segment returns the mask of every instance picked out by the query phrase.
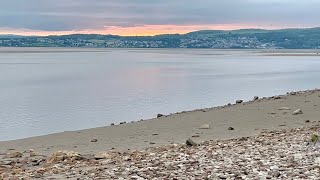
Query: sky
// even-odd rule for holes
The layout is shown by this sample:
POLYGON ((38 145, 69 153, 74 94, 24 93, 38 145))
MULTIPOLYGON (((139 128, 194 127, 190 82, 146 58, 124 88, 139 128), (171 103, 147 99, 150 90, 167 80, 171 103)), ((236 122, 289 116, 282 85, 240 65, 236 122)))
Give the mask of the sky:
POLYGON ((184 33, 199 30, 217 29, 222 30, 227 30, 251 28, 273 29, 319 27, 320 23, 319 19, 320 15, 320 0, 0 0, 0 34, 39 35, 55 35, 79 33, 111 34, 120 35, 152 35, 161 34, 184 33))

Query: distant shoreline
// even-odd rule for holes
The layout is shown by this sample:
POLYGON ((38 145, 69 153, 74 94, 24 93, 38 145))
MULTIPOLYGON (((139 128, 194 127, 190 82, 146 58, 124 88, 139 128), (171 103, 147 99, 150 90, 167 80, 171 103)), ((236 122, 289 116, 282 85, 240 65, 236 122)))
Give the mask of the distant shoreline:
POLYGON ((93 48, 71 47, 65 47, 67 48, 61 47, 0 47, 0 54, 11 53, 73 53, 80 52, 78 53, 95 52, 102 53, 116 51, 124 51, 128 50, 129 51, 133 50, 140 51, 156 51, 169 50, 176 51, 174 50, 191 51, 213 51, 242 52, 240 51, 247 52, 252 52, 252 54, 264 56, 320 56, 320 49, 221 49, 199 48, 93 48))

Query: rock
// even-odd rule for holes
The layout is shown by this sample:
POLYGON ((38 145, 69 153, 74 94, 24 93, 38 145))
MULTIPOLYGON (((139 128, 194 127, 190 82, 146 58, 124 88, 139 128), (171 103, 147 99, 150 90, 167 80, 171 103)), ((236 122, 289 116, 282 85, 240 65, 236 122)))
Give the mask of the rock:
POLYGON ((156 136, 160 134, 154 133, 151 135, 156 136))
POLYGON ((193 135, 192 137, 196 138, 201 136, 197 135, 193 135))
POLYGON ((232 127, 229 127, 228 130, 236 130, 232 127))
POLYGON ((278 109, 280 110, 292 110, 288 107, 282 107, 280 108, 278 109))
POLYGON ((157 143, 152 142, 148 143, 152 145, 153 145, 157 143))
POLYGON ((94 156, 95 160, 101 160, 106 158, 106 157, 100 154, 98 154, 94 156))
POLYGON ((42 156, 38 153, 36 152, 30 152, 30 157, 42 156))
POLYGON ((296 92, 290 92, 290 95, 296 95, 298 93, 296 92))
POLYGON ((5 155, 4 157, 7 158, 19 158, 23 156, 24 155, 20 152, 16 151, 12 152, 10 152, 5 155))
POLYGON ((189 146, 196 146, 197 145, 193 140, 189 139, 186 141, 186 145, 189 146))
POLYGON ((163 117, 165 115, 161 114, 157 114, 157 118, 163 117))
POLYGON ((47 162, 51 164, 53 163, 57 163, 62 162, 67 160, 71 161, 75 161, 75 160, 77 161, 85 159, 79 154, 79 153, 71 151, 70 152, 68 151, 59 151, 55 153, 48 159, 48 161, 47 162))
POLYGON ((211 128, 209 124, 205 124, 199 127, 201 128, 198 129, 210 129, 211 128))
POLYGON ((238 100, 237 99, 236 104, 240 104, 243 103, 243 100, 238 100))
POLYGON ((295 115, 303 114, 302 110, 300 109, 295 110, 292 114, 295 115))
POLYGON ((0 161, 0 165, 10 165, 14 164, 14 161, 10 160, 3 160, 5 161, 0 161))
POLYGON ((116 124, 112 123, 111 122, 111 126, 114 126, 116 124))
POLYGON ((305 123, 310 123, 310 120, 305 120, 305 123))
POLYGON ((279 96, 275 96, 272 98, 277 99, 281 99, 283 97, 279 96))
POLYGON ((95 138, 93 138, 93 140, 92 138, 90 142, 95 142, 99 141, 95 138))
POLYGON ((120 125, 125 124, 127 123, 125 122, 120 122, 120 125))
POLYGON ((257 96, 256 95, 253 99, 253 101, 255 101, 259 100, 259 97, 257 96))

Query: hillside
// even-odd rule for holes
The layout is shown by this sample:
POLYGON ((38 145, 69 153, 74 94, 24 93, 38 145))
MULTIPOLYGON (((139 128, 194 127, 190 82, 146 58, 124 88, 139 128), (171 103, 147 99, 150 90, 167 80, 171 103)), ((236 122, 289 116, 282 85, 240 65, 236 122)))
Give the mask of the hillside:
POLYGON ((207 30, 197 31, 185 34, 168 34, 153 36, 133 36, 129 37, 112 35, 86 34, 77 34, 58 36, 48 36, 44 37, 36 36, 31 37, 9 36, 0 36, 0 46, 5 47, 97 47, 101 48, 105 47, 112 48, 212 48, 227 49, 231 48, 250 49, 316 49, 320 48, 320 28, 310 28, 308 29, 289 29, 275 30, 253 29, 245 29, 229 31, 215 30, 207 30))

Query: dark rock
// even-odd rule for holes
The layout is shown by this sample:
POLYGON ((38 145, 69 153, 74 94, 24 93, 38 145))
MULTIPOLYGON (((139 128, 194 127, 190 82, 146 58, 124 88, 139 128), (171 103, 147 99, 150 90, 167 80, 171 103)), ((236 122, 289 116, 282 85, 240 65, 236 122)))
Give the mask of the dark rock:
POLYGON ((296 95, 298 93, 294 92, 290 92, 290 95, 296 95))
POLYGON ((236 104, 240 104, 243 103, 243 100, 238 100, 237 99, 236 104))
POLYGON ((186 141, 186 145, 189 146, 196 146, 197 145, 193 140, 189 139, 186 141))
POLYGON ((259 100, 259 97, 257 96, 256 95, 253 99, 253 101, 259 100))
POLYGON ((228 130, 236 130, 232 127, 229 127, 228 130))
POLYGON ((154 133, 151 135, 156 136, 160 134, 154 133))
POLYGON ((279 96, 275 96, 272 98, 277 99, 281 99, 283 97, 279 96))
POLYGON ((156 144, 154 142, 150 142, 151 146, 152 145, 156 144))
POLYGON ((127 123, 125 122, 120 122, 120 125, 125 124, 127 123))
POLYGON ((99 141, 95 138, 94 138, 89 142, 96 142, 99 141))
POLYGON ((94 158, 96 160, 101 160, 107 158, 105 156, 98 154, 99 155, 95 155, 94 158))
POLYGON ((310 123, 310 120, 305 120, 305 123, 310 123))
POLYGON ((112 123, 111 122, 111 126, 114 126, 116 124, 112 123))
POLYGON ((157 114, 157 118, 163 117, 165 115, 161 114, 157 114))

